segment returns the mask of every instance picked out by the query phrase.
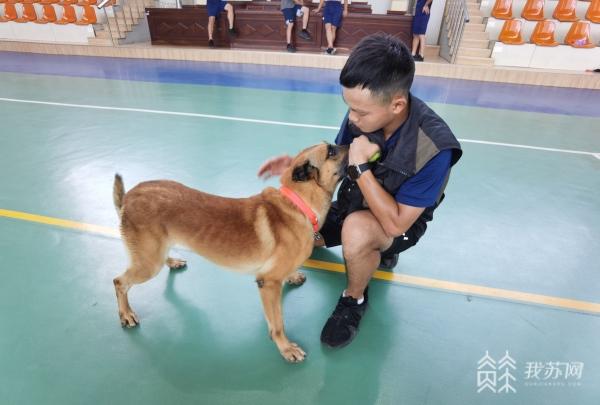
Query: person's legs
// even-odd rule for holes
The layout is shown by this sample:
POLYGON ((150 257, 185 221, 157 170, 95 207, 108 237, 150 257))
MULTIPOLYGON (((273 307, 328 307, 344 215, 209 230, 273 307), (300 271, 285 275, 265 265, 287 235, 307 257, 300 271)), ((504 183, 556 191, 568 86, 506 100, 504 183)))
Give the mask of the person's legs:
POLYGON ((415 34, 413 34, 412 47, 412 53, 411 51, 413 58, 416 54, 417 55, 419 44, 419 36, 415 34))
POLYGON ((321 341, 325 344, 332 347, 341 347, 349 344, 357 333, 360 321, 366 309, 368 301, 367 286, 380 261, 380 252, 389 248, 393 244, 393 239, 387 236, 378 221, 368 209, 352 213, 344 220, 341 231, 342 248, 346 266, 347 282, 347 288, 339 299, 335 309, 325 324, 321 333, 321 341))
POLYGON ((234 26, 234 10, 232 5, 228 3, 225 6, 225 11, 227 12, 227 16, 229 24, 229 29, 232 30, 234 26))
POLYGON ((419 35, 419 54, 424 60, 424 54, 426 43, 426 37, 423 33, 422 35, 419 35))
POLYGON ((208 34, 209 40, 211 40, 213 39, 213 35, 215 22, 215 18, 214 16, 210 16, 208 19, 208 34))
POLYGON ((326 23, 325 26, 326 31, 327 47, 329 48, 333 48, 333 40, 334 42, 333 36, 332 27, 331 23, 326 23))
POLYGON ((347 275, 347 287, 346 292, 348 296, 358 299, 363 298, 363 293, 368 284, 380 261, 381 253, 391 246, 393 239, 388 237, 378 221, 369 210, 355 211, 345 219, 342 229, 342 245, 344 258, 346 263, 347 275))
POLYGON ((292 32, 294 24, 293 22, 288 22, 286 30, 286 37, 287 43, 289 46, 292 42, 291 43, 292 32))
POLYGON ((378 221, 369 210, 357 211, 343 219, 337 214, 337 206, 334 202, 321 231, 327 247, 336 246, 341 242, 346 266, 347 280, 347 288, 339 299, 335 309, 323 328, 321 335, 321 341, 325 344, 332 347, 341 347, 349 344, 357 333, 360 321, 366 309, 368 301, 368 283, 383 258, 390 256, 395 256, 415 245, 425 232, 427 227, 425 218, 419 218, 405 234, 393 239, 387 237, 378 221))
POLYGON ((286 34, 287 52, 295 52, 295 48, 292 42, 292 32, 296 16, 296 6, 291 8, 286 8, 282 10, 282 13, 284 18, 284 22, 286 26, 286 34))
POLYGON ((308 7, 304 6, 303 5, 301 9, 303 13, 302 20, 302 28, 303 30, 307 30, 308 23, 309 19, 310 10, 308 7))
POLYGON ((337 28, 335 25, 331 25, 331 47, 333 47, 335 43, 337 28))

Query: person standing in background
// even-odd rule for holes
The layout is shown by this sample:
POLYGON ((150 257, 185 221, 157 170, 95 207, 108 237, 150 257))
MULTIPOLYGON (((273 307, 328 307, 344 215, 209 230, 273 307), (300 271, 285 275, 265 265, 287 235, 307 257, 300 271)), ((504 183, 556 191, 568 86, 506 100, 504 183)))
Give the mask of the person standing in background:
POLYGON ((207 5, 206 5, 208 17, 208 25, 207 29, 209 40, 209 47, 214 48, 215 46, 213 35, 216 21, 222 11, 226 11, 229 25, 228 33, 230 37, 234 37, 236 34, 234 27, 234 10, 232 5, 223 0, 207 0, 207 5))
POLYGON ((325 25, 327 44, 328 45, 326 53, 333 56, 336 52, 334 45, 337 30, 341 25, 342 17, 346 17, 348 13, 348 0, 343 0, 343 7, 341 0, 320 0, 319 6, 315 11, 315 13, 319 13, 324 5, 323 14, 323 21, 325 25))
POLYGON ((430 7, 433 0, 417 0, 417 3, 413 20, 412 29, 413 36, 412 47, 412 55, 415 61, 421 62, 424 61, 424 50, 426 43, 426 38, 425 36, 430 15, 430 7))

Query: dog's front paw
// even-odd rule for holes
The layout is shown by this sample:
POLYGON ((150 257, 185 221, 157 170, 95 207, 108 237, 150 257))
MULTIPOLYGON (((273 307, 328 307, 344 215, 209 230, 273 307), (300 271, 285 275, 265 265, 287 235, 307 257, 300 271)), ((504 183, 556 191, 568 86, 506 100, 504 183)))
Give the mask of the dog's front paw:
POLYGON ((289 362, 296 363, 302 362, 305 358, 307 356, 303 349, 295 343, 291 342, 288 346, 281 351, 281 355, 289 362))
POLYGON ((306 280, 306 275, 299 271, 296 271, 295 273, 286 280, 288 284, 298 286, 303 285, 306 280))
POLYGON ((124 327, 131 328, 136 327, 140 323, 136 314, 131 310, 127 310, 129 311, 125 311, 119 312, 119 313, 121 324, 124 327))

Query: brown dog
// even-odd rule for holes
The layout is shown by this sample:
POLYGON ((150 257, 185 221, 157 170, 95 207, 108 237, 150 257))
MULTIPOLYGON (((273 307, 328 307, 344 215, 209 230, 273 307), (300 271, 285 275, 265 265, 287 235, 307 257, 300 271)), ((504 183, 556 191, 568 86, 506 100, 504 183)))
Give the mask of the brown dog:
POLYGON ((284 358, 292 362, 302 361, 306 354, 298 345, 289 341, 284 332, 281 305, 281 292, 284 281, 301 286, 306 277, 296 269, 311 255, 315 232, 322 223, 329 209, 333 193, 347 164, 347 147, 320 144, 304 150, 292 160, 292 164, 281 176, 282 189, 267 188, 261 193, 250 198, 232 199, 207 194, 172 181, 162 180, 141 183, 126 193, 120 175, 115 176, 113 195, 115 205, 121 221, 120 227, 123 240, 130 256, 130 265, 123 274, 114 279, 121 325, 134 328, 140 321, 128 303, 127 293, 132 285, 145 282, 158 274, 165 262, 170 269, 184 267, 185 261, 168 257, 169 248, 175 244, 185 245, 204 257, 223 267, 246 273, 255 274, 270 335, 284 358), (316 215, 318 225, 312 223, 299 206, 303 201, 316 215), (289 190, 301 199, 300 203, 292 201, 289 190))

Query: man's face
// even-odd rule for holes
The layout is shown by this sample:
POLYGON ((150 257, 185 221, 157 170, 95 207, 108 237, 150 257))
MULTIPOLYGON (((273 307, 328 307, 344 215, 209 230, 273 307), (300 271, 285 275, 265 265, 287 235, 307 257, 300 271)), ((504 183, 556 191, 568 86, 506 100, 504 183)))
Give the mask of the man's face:
POLYGON ((364 133, 368 133, 376 131, 385 127, 396 118, 398 114, 402 113, 406 103, 404 98, 394 97, 387 103, 383 103, 380 98, 372 95, 369 89, 358 87, 350 88, 343 87, 342 95, 349 108, 349 121, 364 133), (404 103, 398 103, 399 99, 404 101, 404 103))

